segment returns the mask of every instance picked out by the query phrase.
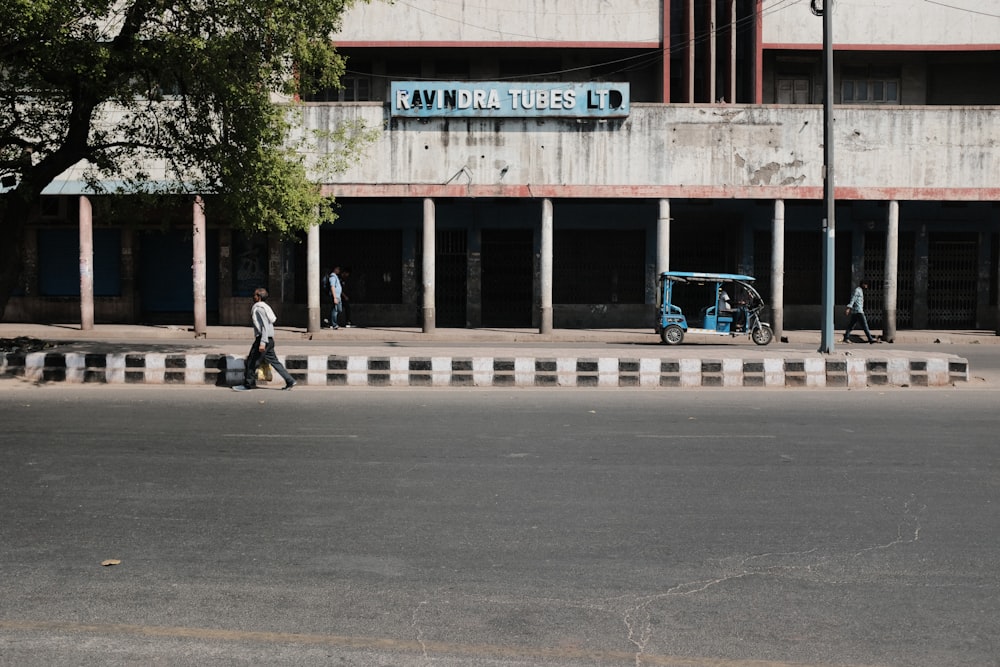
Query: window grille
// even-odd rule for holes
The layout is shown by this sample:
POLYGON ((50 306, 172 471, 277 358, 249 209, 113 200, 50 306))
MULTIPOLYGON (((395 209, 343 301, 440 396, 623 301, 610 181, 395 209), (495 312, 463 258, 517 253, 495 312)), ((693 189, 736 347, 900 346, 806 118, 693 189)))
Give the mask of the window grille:
POLYGON ((847 104, 900 104, 900 76, 899 72, 890 68, 845 68, 841 81, 841 102, 847 104))
POLYGON ((558 230, 554 233, 553 294, 555 303, 570 304, 586 304, 645 303, 645 232, 640 230, 558 230))
POLYGON ((467 248, 468 232, 464 229, 438 230, 436 234, 435 289, 435 304, 437 324, 443 327, 465 327, 467 323, 467 313, 468 257, 467 248))
POLYGON ((928 326, 932 328, 959 328, 975 326, 976 318, 978 278, 978 243, 975 234, 941 234, 931 234, 929 241, 928 268, 928 326))

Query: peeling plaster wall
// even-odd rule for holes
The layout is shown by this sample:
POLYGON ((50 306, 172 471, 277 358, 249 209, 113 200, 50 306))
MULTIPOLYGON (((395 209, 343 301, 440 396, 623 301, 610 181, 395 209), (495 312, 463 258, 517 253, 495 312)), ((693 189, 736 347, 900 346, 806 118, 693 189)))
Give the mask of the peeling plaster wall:
MULTIPOLYGON (((317 105, 307 109, 307 126, 325 128, 341 120, 363 119, 368 126, 386 128, 366 152, 364 159, 341 174, 323 179, 337 195, 406 196, 399 186, 416 187, 415 196, 664 196, 814 199, 821 196, 823 159, 821 107, 749 107, 634 104, 629 119, 607 122, 563 120, 389 120, 382 104, 347 105, 317 105)), ((839 198, 991 199, 1000 195, 1000 107, 897 107, 887 108, 837 107, 835 111, 835 171, 839 198)))

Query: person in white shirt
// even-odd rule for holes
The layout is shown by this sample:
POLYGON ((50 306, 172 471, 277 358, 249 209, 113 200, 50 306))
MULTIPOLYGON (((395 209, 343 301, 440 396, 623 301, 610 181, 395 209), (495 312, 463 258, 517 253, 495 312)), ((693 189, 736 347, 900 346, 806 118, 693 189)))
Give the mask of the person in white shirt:
POLYGON ((868 344, 874 344, 876 341, 871 334, 864 310, 864 291, 869 285, 867 281, 861 281, 854 291, 852 298, 846 309, 846 313, 850 318, 843 337, 843 343, 850 343, 849 335, 855 326, 861 326, 865 332, 868 344))
POLYGON ((274 312, 266 302, 268 295, 268 291, 262 287, 255 290, 253 296, 254 303, 251 310, 251 321, 254 329, 255 337, 246 361, 244 379, 244 383, 232 388, 237 391, 245 391, 256 388, 257 376, 257 371, 262 360, 266 360, 271 366, 285 381, 285 385, 282 390, 291 390, 296 383, 275 354, 274 325, 276 318, 274 312))

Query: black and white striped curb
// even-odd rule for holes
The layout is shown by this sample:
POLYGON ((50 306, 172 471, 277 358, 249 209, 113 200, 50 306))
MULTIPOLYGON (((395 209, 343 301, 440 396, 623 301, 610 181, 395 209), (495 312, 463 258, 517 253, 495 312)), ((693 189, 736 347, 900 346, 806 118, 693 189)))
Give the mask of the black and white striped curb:
MULTIPOLYGON (((791 387, 944 386, 970 379, 967 360, 955 357, 846 357, 835 359, 821 357, 740 359, 583 357, 561 356, 544 357, 528 356, 387 356, 287 355, 282 361, 298 383, 308 386, 437 387, 791 387)), ((231 386, 242 383, 244 358, 218 353, 111 353, 37 352, 7 354, 0 358, 0 377, 17 378, 37 383, 180 384, 231 386)))

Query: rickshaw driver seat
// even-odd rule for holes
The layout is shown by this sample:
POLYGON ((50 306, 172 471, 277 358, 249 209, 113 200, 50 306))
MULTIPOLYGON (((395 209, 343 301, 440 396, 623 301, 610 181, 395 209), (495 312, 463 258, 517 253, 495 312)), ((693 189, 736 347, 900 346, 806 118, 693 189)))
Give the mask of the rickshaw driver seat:
POLYGON ((738 309, 734 310, 731 305, 731 300, 729 295, 724 288, 720 287, 718 300, 719 306, 717 314, 720 322, 725 322, 727 317, 734 327, 737 323, 739 313, 738 309))

